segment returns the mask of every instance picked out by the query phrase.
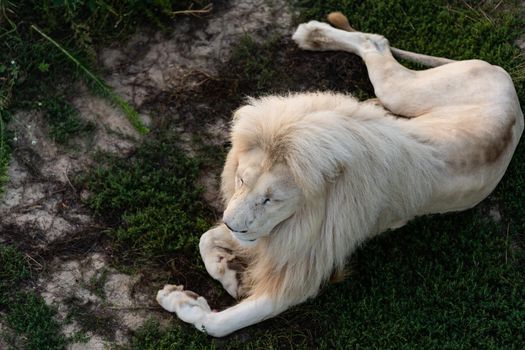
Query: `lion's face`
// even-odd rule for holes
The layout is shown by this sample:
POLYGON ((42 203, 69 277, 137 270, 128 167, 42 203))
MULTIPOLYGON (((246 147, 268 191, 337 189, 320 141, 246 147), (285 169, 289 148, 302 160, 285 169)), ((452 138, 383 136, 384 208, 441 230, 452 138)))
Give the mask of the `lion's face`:
POLYGON ((235 176, 235 191, 224 212, 223 221, 237 239, 242 243, 247 243, 270 234, 277 225, 292 216, 297 211, 303 194, 295 183, 292 175, 286 165, 281 163, 273 165, 268 171, 263 168, 264 153, 260 150, 256 149, 240 155, 235 176))

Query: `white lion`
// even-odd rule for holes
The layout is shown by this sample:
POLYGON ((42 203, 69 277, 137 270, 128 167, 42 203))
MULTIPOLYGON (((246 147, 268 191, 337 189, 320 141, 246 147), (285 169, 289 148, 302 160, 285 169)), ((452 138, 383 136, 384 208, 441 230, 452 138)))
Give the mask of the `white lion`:
MULTIPOLYGON (((162 307, 213 336, 222 336, 276 315, 290 307, 316 295, 322 285, 335 272, 342 270, 349 256, 361 242, 390 228, 400 227, 416 216, 468 209, 480 202, 494 189, 506 170, 524 127, 523 117, 511 77, 501 68, 479 60, 457 61, 421 55, 390 48, 386 39, 379 35, 345 31, 314 21, 299 26, 293 38, 301 48, 309 50, 341 50, 358 54, 365 62, 378 99, 361 103, 349 95, 329 93, 294 94, 253 99, 235 112, 231 134, 232 148, 228 154, 222 177, 222 191, 226 207, 222 224, 205 233, 200 240, 200 251, 209 275, 220 281, 232 296, 243 299, 240 303, 221 312, 212 312, 205 299, 178 286, 167 286, 158 292, 157 299, 162 307), (391 52, 406 58, 438 67, 422 71, 407 70, 394 59, 391 52)), ((351 30, 344 16, 332 13, 331 22, 342 29, 351 30)))

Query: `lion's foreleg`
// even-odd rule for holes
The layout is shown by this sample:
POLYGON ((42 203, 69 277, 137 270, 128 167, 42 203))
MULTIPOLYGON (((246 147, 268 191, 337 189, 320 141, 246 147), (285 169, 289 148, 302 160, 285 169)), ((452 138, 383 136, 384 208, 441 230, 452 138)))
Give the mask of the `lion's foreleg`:
POLYGON ((242 328, 252 325, 274 316, 285 309, 282 305, 278 308, 273 300, 267 297, 251 298, 246 299, 234 306, 220 312, 212 312, 205 299, 189 291, 184 291, 182 286, 167 285, 157 293, 157 300, 162 307, 168 311, 175 312, 180 319, 188 323, 192 324, 198 329, 210 335, 217 337, 222 337, 242 328))
POLYGON ((230 232, 223 224, 208 231, 201 236, 199 247, 200 253, 205 265, 206 269, 210 276, 219 281, 228 293, 235 298, 239 297, 240 278, 243 268, 242 260, 235 251, 239 248, 238 244, 232 236, 230 232))

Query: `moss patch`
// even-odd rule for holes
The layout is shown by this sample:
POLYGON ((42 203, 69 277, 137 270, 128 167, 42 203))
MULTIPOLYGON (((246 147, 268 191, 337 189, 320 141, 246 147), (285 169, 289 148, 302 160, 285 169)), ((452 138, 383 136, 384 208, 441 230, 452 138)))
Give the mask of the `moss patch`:
POLYGON ((112 227, 109 232, 115 239, 116 243, 124 247, 127 255, 147 259, 163 257, 185 247, 195 251, 199 235, 209 227, 211 213, 206 207, 201 198, 202 189, 197 186, 200 164, 198 160, 188 157, 174 140, 161 139, 145 143, 133 156, 127 159, 107 159, 105 164, 99 167, 86 177, 86 186, 93 195, 88 199, 88 205, 112 227))
POLYGON ((17 333, 19 337, 22 336, 21 340, 26 350, 59 349, 63 349, 68 342, 61 332, 60 325, 55 319, 56 311, 45 303, 42 297, 31 291, 26 293, 18 293, 12 301, 7 313, 6 322, 9 328, 17 333))
POLYGON ((56 311, 45 303, 41 296, 31 291, 27 292, 22 290, 22 283, 26 282, 30 276, 29 269, 22 254, 12 247, 0 245, 0 291, 0 311, 5 314, 4 324, 8 329, 4 334, 0 334, 8 344, 15 346, 22 344, 23 348, 28 350, 55 349, 63 349, 67 343, 66 339, 61 332, 59 323, 55 319, 56 311))

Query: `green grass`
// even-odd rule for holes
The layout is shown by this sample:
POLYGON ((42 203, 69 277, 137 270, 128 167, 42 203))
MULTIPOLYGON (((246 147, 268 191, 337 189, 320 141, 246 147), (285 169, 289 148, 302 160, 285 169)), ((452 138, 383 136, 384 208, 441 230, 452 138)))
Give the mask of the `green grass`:
POLYGON ((89 191, 93 194, 88 201, 89 206, 112 227, 109 232, 117 244, 125 248, 127 255, 149 259, 156 257, 162 257, 186 247, 195 251, 199 235, 211 225, 211 214, 207 209, 201 198, 202 190, 197 184, 201 164, 198 160, 188 157, 174 139, 160 139, 148 142, 138 149, 137 153, 129 159, 110 159, 87 176, 85 183, 89 191))
POLYGON ((403 229, 388 234, 369 243, 356 254, 357 267, 349 280, 329 290, 316 304, 335 316, 332 320, 335 324, 319 342, 320 348, 350 347, 391 349, 416 348, 493 348, 520 349, 525 343, 525 296, 523 263, 525 256, 520 248, 513 246, 511 239, 501 231, 505 228, 472 211, 464 214, 420 219, 403 229))
POLYGON ((132 0, 125 1, 73 0, 48 0, 42 1, 24 0, 19 2, 5 1, 0 2, 0 15, 3 25, 0 29, 0 36, 2 40, 0 55, 0 62, 7 67, 13 60, 19 69, 18 79, 12 85, 15 105, 27 105, 59 87, 59 83, 64 83, 66 92, 77 78, 82 77, 100 88, 100 82, 96 81, 97 70, 96 51, 100 46, 116 40, 123 40, 136 31, 139 26, 144 25, 167 30, 176 19, 172 14, 174 11, 188 8, 192 4, 197 7, 202 5, 200 1, 178 0, 159 0, 148 2, 132 0))
MULTIPOLYGON (((121 1, 109 0, 48 0, 42 1, 24 0, 22 1, 0 1, 0 115, 0 191, 6 179, 6 166, 10 152, 4 128, 7 116, 20 109, 40 109, 38 102, 57 99, 65 101, 62 105, 54 107, 64 110, 68 108, 67 100, 77 81, 82 80, 93 92, 106 98, 121 109, 135 127, 142 133, 147 132, 133 106, 116 94, 100 77, 96 53, 101 46, 117 40, 124 40, 132 34, 142 25, 167 31, 176 20, 175 11, 183 10, 190 7, 199 8, 207 4, 207 1, 173 0, 138 1, 134 0, 121 1)), ((64 143, 70 134, 78 132, 79 124, 71 118, 57 128, 52 128, 52 135, 58 143, 64 143)), ((56 120, 49 123, 60 123, 56 120)))
POLYGON ((22 291, 22 285, 31 277, 30 270, 25 261, 23 255, 14 248, 9 246, 0 245, 0 310, 5 316, 2 321, 7 330, 1 335, 7 343, 18 349, 21 344, 23 349, 32 350, 52 350, 65 348, 67 341, 61 332, 59 323, 55 319, 56 311, 45 303, 42 297, 32 291, 22 291))
POLYGON ((6 319, 6 323, 9 328, 18 334, 19 338, 23 344, 23 348, 29 350, 48 350, 63 349, 68 342, 61 332, 61 326, 55 319, 56 311, 45 303, 41 296, 33 292, 22 292, 17 293, 8 310, 6 319))

